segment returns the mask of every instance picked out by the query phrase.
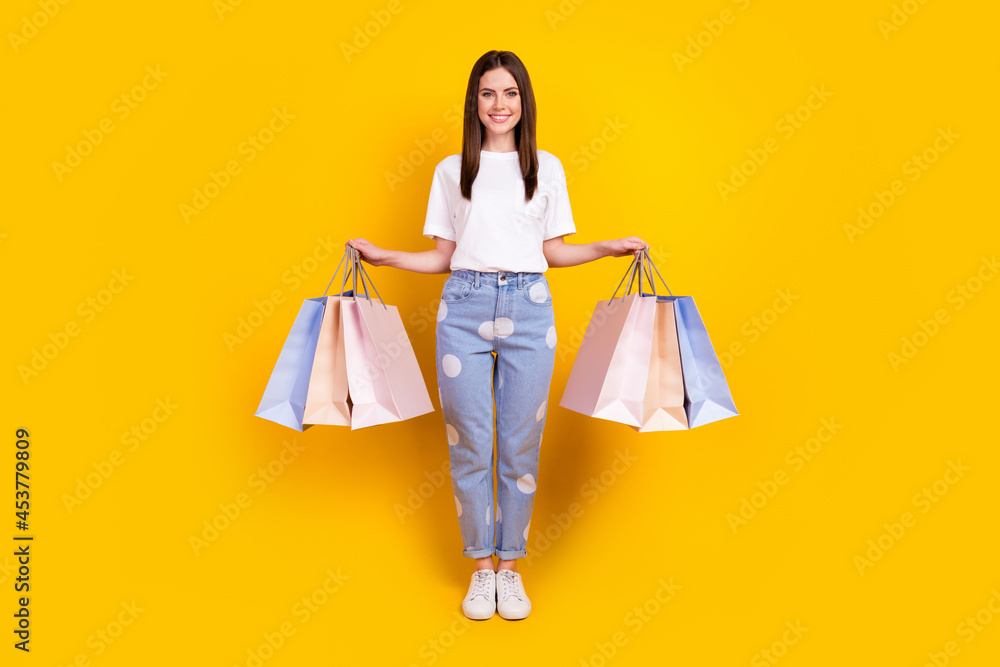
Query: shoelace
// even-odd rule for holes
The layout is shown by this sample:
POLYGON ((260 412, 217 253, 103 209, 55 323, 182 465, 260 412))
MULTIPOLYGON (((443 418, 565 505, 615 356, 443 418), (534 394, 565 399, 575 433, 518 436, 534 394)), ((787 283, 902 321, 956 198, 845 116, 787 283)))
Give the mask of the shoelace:
POLYGON ((471 598, 479 597, 483 597, 484 599, 491 600, 493 596, 493 591, 490 585, 490 578, 487 570, 479 570, 475 573, 474 588, 474 592, 471 598))
POLYGON ((503 587, 503 592, 500 597, 504 599, 508 597, 515 597, 521 601, 525 600, 526 595, 519 583, 516 573, 510 570, 501 570, 497 572, 498 581, 503 587))

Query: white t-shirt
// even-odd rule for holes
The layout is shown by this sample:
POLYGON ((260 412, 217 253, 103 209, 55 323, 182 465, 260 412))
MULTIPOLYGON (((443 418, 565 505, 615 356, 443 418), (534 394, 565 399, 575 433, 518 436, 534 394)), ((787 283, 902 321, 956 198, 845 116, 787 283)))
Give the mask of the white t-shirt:
POLYGON ((525 202, 525 192, 517 152, 496 153, 483 150, 481 154, 479 171, 472 188, 471 201, 462 197, 460 189, 461 154, 450 155, 439 162, 434 171, 423 235, 456 241, 456 248, 451 259, 450 270, 465 269, 482 271, 543 272, 548 268, 542 249, 542 242, 553 237, 576 233, 569 200, 565 174, 560 160, 549 152, 538 150, 538 185, 530 202, 525 202))

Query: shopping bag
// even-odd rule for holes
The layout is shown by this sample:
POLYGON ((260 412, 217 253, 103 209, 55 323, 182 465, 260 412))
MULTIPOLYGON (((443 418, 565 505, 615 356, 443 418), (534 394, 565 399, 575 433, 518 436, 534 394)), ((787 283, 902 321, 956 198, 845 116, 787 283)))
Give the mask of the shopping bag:
POLYGON ((304 300, 275 364, 255 415, 303 432, 308 427, 303 425, 303 420, 313 360, 325 309, 323 298, 310 298, 304 300))
POLYGON ((374 289, 356 251, 349 247, 322 297, 310 298, 304 301, 283 347, 255 415, 301 431, 314 424, 349 425, 352 429, 410 418, 433 410, 423 377, 397 309, 383 303, 376 290, 376 299, 368 295, 369 288, 374 289), (346 259, 347 263, 339 294, 326 296, 346 259), (352 288, 345 289, 348 276, 353 274, 352 288), (359 279, 363 289, 363 296, 357 291, 359 279))
POLYGON ((374 341, 361 316, 358 299, 345 299, 340 302, 341 314, 344 326, 345 347, 347 351, 347 361, 348 381, 352 403, 351 424, 352 429, 401 420, 394 408, 394 403, 387 376, 382 368, 374 341))
POLYGON ((311 370, 303 419, 305 424, 351 425, 351 408, 348 387, 348 376, 346 362, 346 355, 340 304, 345 295, 321 297, 325 307, 311 370))
POLYGON ((669 297, 674 299, 681 363, 684 375, 685 405, 690 429, 692 428, 738 415, 722 368, 694 300, 691 296, 669 297))
POLYGON ((658 296, 659 300, 673 304, 676 323, 677 341, 684 386, 684 405, 688 428, 693 428, 719 420, 738 415, 722 368, 694 300, 692 296, 675 296, 670 291, 655 265, 644 250, 641 254, 640 261, 655 295, 654 271, 666 288, 669 296, 658 296))
POLYGON ((629 279, 628 296, 598 305, 576 358, 560 405, 588 415, 611 419, 627 424, 637 431, 680 430, 693 428, 738 414, 710 339, 692 297, 673 295, 667 286, 668 297, 657 294, 653 272, 666 284, 644 250, 636 254, 626 275, 629 279), (645 355, 645 370, 637 368, 634 357, 617 357, 626 341, 635 341, 634 353, 645 355), (613 302, 648 308, 650 315, 638 310, 633 320, 631 308, 627 313, 604 312, 613 302), (641 388, 640 410, 635 412, 635 381, 641 388), (642 292, 643 275, 648 278, 653 294, 642 292), (632 284, 638 276, 638 293, 631 294, 632 284), (601 403, 610 396, 620 396, 614 403, 601 403), (606 414, 599 414, 603 404, 606 414))
POLYGON ((586 415, 636 426, 643 424, 644 398, 648 376, 656 301, 655 297, 644 297, 640 294, 625 294, 620 299, 615 296, 596 305, 572 367, 559 405, 566 408, 586 415))
MULTIPOLYGON (((356 299, 355 303, 365 334, 366 360, 377 361, 385 378, 386 393, 392 402, 384 406, 390 414, 395 415, 395 420, 404 420, 430 412, 434 410, 413 349, 406 332, 397 308, 374 299, 366 300, 356 299)), ((352 424, 352 428, 368 425, 364 423, 352 424)), ((376 392, 377 397, 383 395, 376 392)))
POLYGON ((387 305, 379 296, 353 248, 349 248, 345 256, 349 263, 342 280, 340 295, 330 296, 327 302, 331 310, 337 308, 337 315, 329 314, 331 322, 338 321, 336 348, 332 339, 324 341, 328 347, 320 349, 330 358, 317 356, 313 369, 314 376, 332 376, 322 380, 317 377, 316 388, 324 393, 317 397, 317 405, 326 405, 326 411, 315 416, 328 418, 322 422, 349 425, 354 429, 408 419, 434 410, 414 352, 396 307, 387 305), (349 275, 353 275, 353 289, 344 290, 349 275), (349 420, 339 420, 345 408, 349 411, 349 420), (370 297, 369 290, 375 290, 376 297, 370 297), (344 364, 340 364, 341 345, 344 364), (363 292, 358 291, 359 281, 363 292))
POLYGON ((685 406, 685 393, 675 313, 675 303, 668 297, 654 297, 656 300, 648 378, 644 396, 641 426, 632 426, 639 432, 688 429, 688 422, 685 406))

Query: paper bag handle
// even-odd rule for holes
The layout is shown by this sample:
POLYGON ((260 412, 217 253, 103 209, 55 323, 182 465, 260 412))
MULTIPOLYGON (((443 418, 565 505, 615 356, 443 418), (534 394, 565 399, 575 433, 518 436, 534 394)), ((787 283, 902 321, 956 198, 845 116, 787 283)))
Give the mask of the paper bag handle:
MULTIPOLYGON (((642 251, 644 258, 644 268, 648 277, 650 285, 653 291, 654 296, 658 296, 653 276, 649 269, 652 268, 660 279, 670 296, 674 296, 649 255, 648 248, 642 251)), ((641 293, 641 286, 640 288, 640 295, 641 293)))
POLYGON ((656 272, 668 293, 673 297, 672 293, 649 256, 647 247, 634 254, 632 261, 616 289, 613 295, 609 300, 609 305, 616 295, 621 286, 625 282, 625 278, 629 278, 627 291, 622 296, 623 301, 627 295, 631 293, 633 285, 638 276, 638 293, 642 295, 642 278, 644 274, 649 281, 650 286, 653 291, 654 296, 658 296, 651 268, 656 272))
POLYGON ((323 295, 325 297, 334 281, 335 277, 346 259, 348 263, 341 282, 340 294, 343 294, 348 276, 352 275, 352 291, 354 299, 358 297, 357 284, 360 276, 365 298, 370 302, 369 287, 374 290, 377 297, 382 304, 384 309, 388 309, 366 271, 361 261, 359 252, 353 246, 347 246, 345 253, 342 257, 323 295))

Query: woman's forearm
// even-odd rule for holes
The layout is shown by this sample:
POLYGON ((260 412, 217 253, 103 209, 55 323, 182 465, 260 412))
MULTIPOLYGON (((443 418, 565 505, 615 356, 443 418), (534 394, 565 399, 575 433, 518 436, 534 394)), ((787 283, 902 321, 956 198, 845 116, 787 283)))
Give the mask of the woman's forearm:
POLYGON ((383 263, 386 265, 418 273, 436 274, 441 273, 448 273, 450 269, 450 257, 438 249, 433 249, 428 251, 412 252, 393 250, 383 263))
POLYGON ((551 243, 547 242, 544 248, 546 260, 549 267, 569 267, 589 262, 612 254, 606 241, 599 241, 583 244, 572 244, 562 241, 551 243))

